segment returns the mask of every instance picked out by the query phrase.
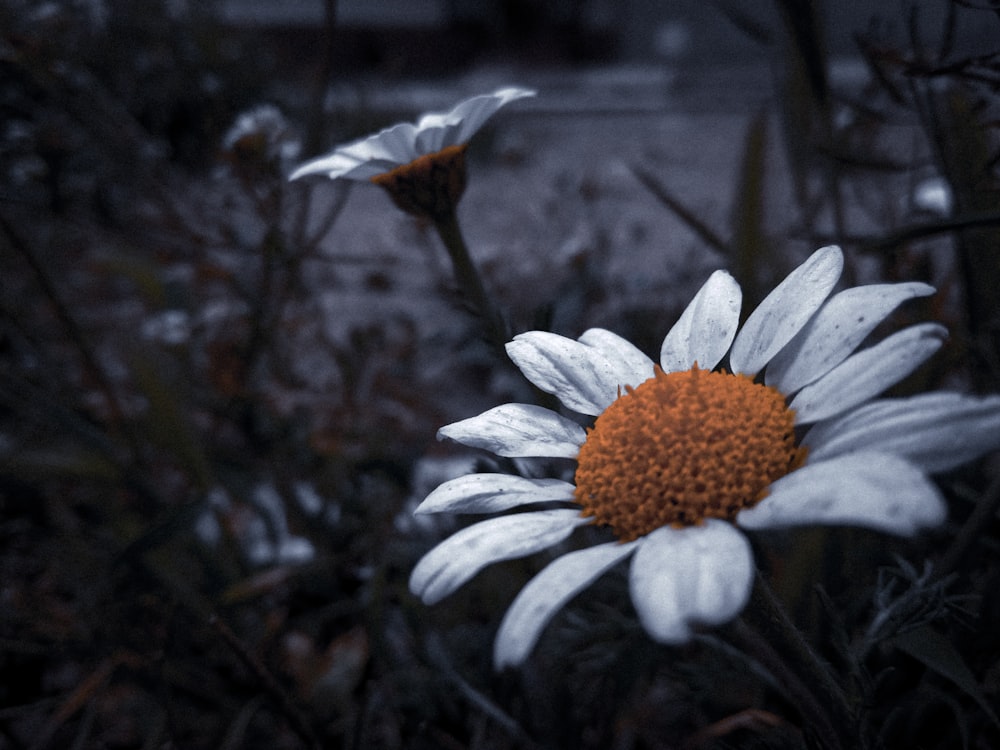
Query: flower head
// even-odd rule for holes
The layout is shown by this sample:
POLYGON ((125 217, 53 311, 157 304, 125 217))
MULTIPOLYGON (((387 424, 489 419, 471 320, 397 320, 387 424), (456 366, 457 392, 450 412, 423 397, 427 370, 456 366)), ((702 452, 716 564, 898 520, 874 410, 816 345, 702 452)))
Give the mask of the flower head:
POLYGON ((224 152, 235 166, 243 168, 260 167, 271 169, 280 169, 299 156, 300 144, 294 135, 292 127, 280 110, 275 106, 268 104, 261 104, 240 113, 225 135, 222 144, 224 152))
POLYGON ((438 218, 453 211, 465 188, 465 149, 470 139, 500 108, 513 101, 535 95, 534 91, 512 87, 466 99, 447 112, 425 114, 415 123, 400 123, 361 140, 337 148, 327 156, 305 163, 292 173, 291 179, 313 174, 323 174, 332 179, 340 178, 375 182, 387 190, 399 207, 410 213, 438 218))
POLYGON ((555 411, 528 404, 506 404, 441 429, 439 435, 507 457, 560 457, 577 459, 574 482, 496 474, 472 474, 445 482, 427 497, 416 512, 490 513, 528 506, 524 512, 492 518, 459 531, 426 554, 411 574, 410 589, 428 604, 442 599, 490 563, 531 554, 558 545, 584 524, 608 527, 616 539, 558 556, 524 587, 503 617, 493 657, 497 668, 522 662, 551 618, 569 600, 614 565, 630 557, 630 595, 643 626, 656 641, 674 644, 688 640, 697 624, 720 625, 738 614, 748 600, 755 573, 750 546, 741 530, 806 524, 855 525, 906 536, 944 520, 946 504, 927 474, 951 468, 1000 446, 1000 396, 975 397, 940 391, 902 399, 874 398, 925 362, 945 340, 945 329, 934 323, 915 324, 857 352, 859 345, 900 303, 935 291, 921 282, 854 287, 830 296, 844 264, 838 247, 818 250, 770 293, 739 330, 741 290, 730 274, 719 270, 710 277, 664 339, 657 364, 623 338, 603 329, 589 329, 577 341, 537 330, 516 336, 506 347, 511 358, 534 385, 558 397, 567 409, 597 418, 589 430, 555 411), (715 369, 728 355, 728 370, 715 369))

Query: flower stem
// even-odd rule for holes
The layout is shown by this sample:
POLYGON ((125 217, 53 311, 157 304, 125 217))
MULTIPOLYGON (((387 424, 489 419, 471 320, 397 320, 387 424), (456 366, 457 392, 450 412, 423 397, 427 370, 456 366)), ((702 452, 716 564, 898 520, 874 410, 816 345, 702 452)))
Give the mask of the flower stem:
POLYGON ((787 699, 796 706, 804 722, 808 722, 810 733, 828 750, 845 750, 834 726, 833 720, 824 706, 790 666, 780 651, 765 637, 741 620, 737 620, 730 628, 732 636, 746 654, 761 664, 773 677, 776 683, 784 689, 787 699))
POLYGON ((854 717, 847 698, 827 664, 813 649, 792 621, 785 608, 760 571, 758 569, 752 595, 752 611, 756 612, 769 640, 783 659, 802 680, 800 684, 812 686, 810 693, 813 697, 806 705, 819 705, 824 725, 834 731, 832 747, 855 747, 853 735, 855 727, 854 717))
POLYGON ((450 256, 457 282, 484 320, 490 339, 503 353, 505 345, 510 338, 510 331, 506 322, 494 305, 487 293, 481 277, 468 251, 456 214, 452 211, 445 216, 435 219, 434 223, 437 231, 450 256))

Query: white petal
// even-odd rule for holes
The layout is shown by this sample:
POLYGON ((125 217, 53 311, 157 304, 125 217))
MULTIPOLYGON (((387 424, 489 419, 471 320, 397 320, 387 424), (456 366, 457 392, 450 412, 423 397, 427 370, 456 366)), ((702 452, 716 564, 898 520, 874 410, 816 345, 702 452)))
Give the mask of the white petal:
POLYGON ((332 179, 339 178, 366 180, 378 174, 391 170, 393 166, 384 169, 384 162, 374 163, 370 160, 356 157, 338 151, 328 155, 305 163, 292 172, 289 179, 295 180, 305 176, 316 174, 323 174, 332 179))
POLYGON ((600 351, 617 370, 616 378, 620 384, 636 386, 655 376, 653 361, 632 343, 620 336, 608 330, 599 328, 590 328, 579 337, 579 341, 600 351))
POLYGON ((424 114, 418 122, 417 147, 422 154, 435 152, 449 146, 467 143, 478 130, 502 107, 514 100, 528 96, 534 96, 535 92, 517 88, 505 88, 490 94, 474 96, 461 102, 448 112, 424 114))
POLYGON ((810 461, 821 461, 847 452, 870 450, 892 454, 906 458, 925 472, 932 473, 948 470, 988 452, 1000 449, 1000 396, 974 397, 956 393, 934 392, 903 399, 886 399, 874 401, 845 414, 839 418, 818 424, 807 433, 802 443, 809 448, 810 461))
POLYGON ((415 140, 415 150, 420 155, 425 155, 435 153, 450 145, 455 145, 450 136, 457 127, 456 123, 443 122, 438 125, 430 127, 422 122, 415 140))
POLYGON ((614 363, 597 348, 550 332, 533 331, 516 335, 506 346, 508 355, 530 381, 544 391, 556 395, 566 407, 583 414, 594 416, 599 415, 618 397, 619 391, 626 383, 621 382, 623 365, 614 363))
POLYGON ((531 404, 505 404, 489 410, 477 416, 442 427, 438 432, 438 438, 446 437, 469 446, 483 449, 504 457, 556 457, 575 458, 586 437, 584 429, 576 423, 548 409, 531 404))
POLYGON ((679 528, 663 527, 642 538, 632 562, 630 573, 631 596, 640 619, 652 638, 662 643, 681 644, 690 638, 692 626, 696 624, 717 625, 732 619, 745 605, 751 592, 754 573, 752 553, 747 539, 729 523, 709 518, 702 525, 679 528))
POLYGON ((567 553, 549 564, 523 588, 505 614, 497 634, 494 649, 494 665, 497 670, 522 663, 536 643, 541 632, 557 612, 580 591, 634 550, 636 542, 624 544, 614 542, 567 553))
POLYGON ((936 525, 944 520, 946 513, 944 502, 938 490, 917 467, 904 459, 887 454, 868 452, 856 452, 809 464, 772 483, 769 495, 756 506, 739 512, 736 522, 742 527, 756 529, 811 524, 863 526, 898 535, 911 535, 922 528, 936 525))
POLYGON ((574 484, 555 479, 534 479, 499 473, 481 473, 462 476, 445 482, 432 491, 416 509, 413 513, 434 513, 439 512, 462 513, 492 513, 531 503, 558 501, 574 502, 574 484))
POLYGON ((948 335, 944 327, 934 323, 925 323, 912 326, 896 333, 877 344, 851 356, 820 379, 800 390, 788 406, 796 412, 796 424, 806 424, 831 417, 868 400, 906 377, 939 349, 948 335))
POLYGON ((417 129, 412 123, 400 123, 385 129, 374 135, 338 149, 341 153, 348 154, 360 159, 387 161, 400 165, 409 163, 419 156, 415 147, 417 129))
POLYGON ((730 362, 733 372, 754 375, 760 371, 805 325, 827 297, 839 279, 843 266, 843 254, 837 246, 827 246, 816 251, 801 265, 789 274, 761 303, 748 318, 735 340, 730 356, 730 362))
POLYGON ((418 155, 415 149, 416 128, 410 123, 400 123, 371 136, 339 147, 329 155, 306 163, 295 170, 289 178, 293 180, 306 175, 324 173, 330 178, 344 178, 364 180, 415 160, 418 155))
POLYGON ((771 360, 766 369, 765 382, 786 394, 790 394, 828 372, 851 354, 877 325, 904 301, 916 297, 934 294, 934 287, 918 282, 895 284, 877 284, 852 288, 839 293, 830 298, 794 339, 771 360))
POLYGON ((486 520, 463 529, 443 541, 427 553, 413 569, 409 583, 410 592, 422 599, 425 604, 434 604, 457 589, 487 565, 497 562, 526 556, 553 546, 564 540, 579 526, 591 522, 572 509, 556 509, 503 516, 486 520))
POLYGON ((701 369, 712 369, 720 362, 732 343, 737 331, 742 298, 741 289, 733 277, 725 271, 716 271, 709 278, 689 304, 663 341, 660 356, 660 366, 666 373, 689 370, 696 361, 701 369))
POLYGON ((368 137, 339 147, 332 153, 300 165, 289 177, 293 180, 310 174, 325 174, 330 178, 343 178, 365 180, 411 162, 420 156, 441 150, 445 146, 465 143, 499 108, 519 98, 536 95, 534 91, 516 88, 504 88, 491 94, 473 97, 460 103, 447 113, 430 113, 423 116, 417 124, 399 123, 368 137))
POLYGON ((460 103, 452 110, 452 114, 460 118, 460 128, 453 136, 453 143, 465 143, 502 107, 518 99, 535 96, 536 92, 532 90, 514 87, 508 87, 496 91, 491 94, 471 98, 460 103))

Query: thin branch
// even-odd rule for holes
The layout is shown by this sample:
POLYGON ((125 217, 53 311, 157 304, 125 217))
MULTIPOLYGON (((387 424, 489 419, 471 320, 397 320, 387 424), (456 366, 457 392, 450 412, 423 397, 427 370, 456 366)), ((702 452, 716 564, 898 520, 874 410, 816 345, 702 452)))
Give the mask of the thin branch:
POLYGON ((276 702, 288 720, 291 727, 311 750, 322 750, 322 745, 311 727, 288 693, 260 660, 250 653, 246 646, 225 622, 218 616, 214 614, 209 617, 209 624, 229 647, 258 678, 266 691, 276 702))
POLYGON ((729 244, 711 228, 697 217, 693 211, 685 206, 666 189, 653 175, 638 165, 633 164, 628 166, 632 173, 649 192, 666 207, 673 212, 708 245, 727 257, 731 254, 729 244))

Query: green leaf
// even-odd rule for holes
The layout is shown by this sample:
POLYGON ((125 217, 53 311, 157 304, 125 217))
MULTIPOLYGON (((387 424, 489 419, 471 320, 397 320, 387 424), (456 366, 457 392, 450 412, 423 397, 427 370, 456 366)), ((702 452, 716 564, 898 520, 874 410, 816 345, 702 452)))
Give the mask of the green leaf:
POLYGON ((891 641, 898 649, 911 656, 935 673, 951 682, 975 701, 994 724, 1000 725, 1000 721, 984 695, 975 677, 951 642, 936 630, 925 625, 895 636, 891 641))
POLYGON ((776 279, 784 275, 778 267, 764 232, 768 112, 762 110, 748 124, 739 176, 734 197, 731 218, 732 239, 730 243, 734 275, 740 283, 744 293, 744 310, 753 310, 764 296, 764 289, 770 289, 776 279), (762 272, 769 273, 767 277, 762 277, 762 272))

